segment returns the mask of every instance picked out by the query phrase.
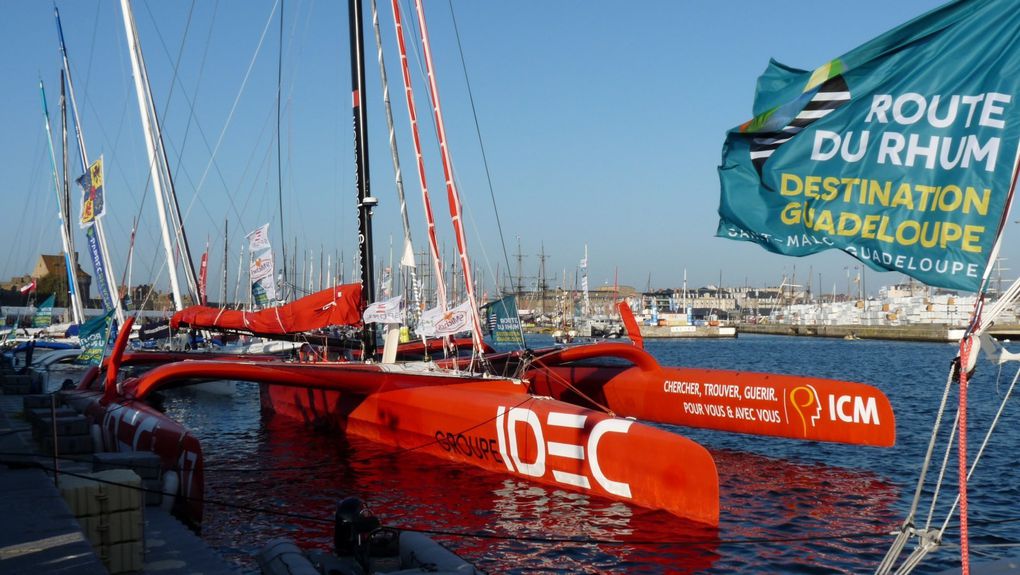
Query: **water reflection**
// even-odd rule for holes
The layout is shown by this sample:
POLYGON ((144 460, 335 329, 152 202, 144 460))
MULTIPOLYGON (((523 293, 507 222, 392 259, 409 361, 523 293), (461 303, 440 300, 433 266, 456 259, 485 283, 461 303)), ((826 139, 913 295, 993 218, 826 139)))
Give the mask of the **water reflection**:
MULTIPOLYGON (((335 501, 350 494, 363 497, 381 519, 393 525, 440 532, 435 537, 490 573, 637 573, 688 572, 853 573, 872 572, 891 541, 891 537, 862 535, 891 531, 902 521, 927 440, 935 404, 954 348, 944 345, 856 341, 851 349, 840 341, 770 337, 743 337, 732 341, 677 343, 652 342, 649 346, 662 363, 808 374, 871 383, 886 391, 897 413, 897 445, 889 450, 746 436, 680 428, 668 428, 707 446, 715 458, 720 478, 721 522, 716 533, 670 515, 520 481, 413 452, 397 451, 362 439, 315 433, 284 419, 261 419, 257 387, 244 385, 235 399, 219 400, 182 393, 166 399, 167 411, 200 434, 206 456, 209 497, 293 514, 287 518, 244 510, 208 508, 204 536, 249 572, 257 571, 251 555, 269 538, 285 535, 301 539, 305 545, 327 549, 332 541, 331 515, 335 501), (455 534, 478 534, 494 538, 467 537, 455 534), (588 539, 587 545, 563 540, 588 539)), ((1018 487, 1012 473, 1017 457, 1001 448, 986 455, 985 470, 972 484, 972 518, 1010 520, 1018 487)), ((995 373, 984 370, 985 383, 973 386, 975 421, 988 420, 996 400, 995 373)), ((1016 537, 1018 528, 1000 525, 975 530, 980 542, 1002 541, 997 536, 1016 537)), ((944 550, 928 568, 948 567, 956 553, 944 550)))

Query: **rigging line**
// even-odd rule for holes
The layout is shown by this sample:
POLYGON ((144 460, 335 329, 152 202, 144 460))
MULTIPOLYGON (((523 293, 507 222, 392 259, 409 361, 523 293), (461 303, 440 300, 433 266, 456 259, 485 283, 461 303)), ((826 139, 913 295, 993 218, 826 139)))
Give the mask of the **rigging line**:
MULTIPOLYGON (((1001 418, 1002 414, 1011 395, 1016 386, 1018 380, 1020 380, 1020 370, 1018 370, 1011 383, 987 431, 980 447, 965 477, 969 479, 974 472, 989 442, 993 432, 1001 418)), ((961 504, 961 494, 959 492, 956 498, 948 513, 944 524, 940 532, 944 532, 957 506, 961 504)), ((974 354, 978 350, 973 350, 974 354)))
MULTIPOLYGON (((166 43, 153 15, 146 2, 146 10, 154 24, 154 29, 165 54, 173 64, 173 72, 167 97, 161 116, 165 122, 174 91, 175 86, 179 83, 179 68, 190 27, 196 0, 192 0, 188 14, 184 33, 182 37, 176 58, 171 58, 166 43)), ((175 179, 181 168, 183 154, 190 131, 191 124, 194 117, 194 106, 192 100, 185 96, 189 106, 189 115, 186 123, 184 136, 177 159, 177 168, 174 174, 175 179)), ((200 65, 197 83, 201 80, 213 26, 211 22, 200 65)), ((212 17, 215 22, 215 10, 212 17)))
MULTIPOLYGON (((276 107, 276 141, 277 163, 277 186, 280 222, 280 237, 284 239, 281 244, 283 262, 282 271, 284 278, 288 277, 286 245, 284 227, 283 194, 282 187, 282 162, 281 137, 282 78, 282 61, 284 46, 284 0, 279 0, 280 5, 279 28, 279 48, 278 53, 276 107)), ((288 295, 284 293, 279 295, 285 302, 288 295)))
MULTIPOLYGON (((615 417, 615 413, 607 406, 600 403, 593 398, 583 392, 575 385, 565 378, 551 371, 550 367, 542 362, 542 356, 531 359, 533 363, 546 368, 550 379, 556 381, 566 389, 568 389, 576 393, 581 397, 586 400, 594 406, 611 416, 615 417)), ((549 352, 553 354, 557 352, 549 352)))
POLYGON ((93 32, 90 44, 89 54, 90 54, 86 71, 85 82, 83 88, 83 97, 87 99, 88 89, 91 74, 91 70, 95 54, 95 42, 97 37, 100 8, 103 2, 98 0, 96 2, 96 11, 93 20, 93 24, 91 27, 93 32))
MULTIPOLYGON (((179 77, 175 77, 175 85, 179 85, 183 96, 188 105, 189 115, 183 142, 180 147, 180 151, 174 177, 182 169, 184 164, 181 160, 186 143, 190 133, 191 124, 195 125, 205 147, 212 154, 212 149, 207 136, 200 123, 193 121, 196 109, 195 103, 198 93, 197 88, 195 98, 191 97, 179 77)), ((205 45, 199 71, 197 83, 201 82, 214 28, 214 24, 218 8, 219 2, 216 2, 205 45)), ((230 205, 239 221, 240 217, 232 194, 218 163, 211 157, 211 162, 222 185, 230 205)), ((185 213, 184 218, 188 217, 200 190, 195 186, 193 180, 185 169, 185 174, 195 190, 195 194, 192 198, 185 213)), ((156 31, 162 48, 168 60, 173 61, 165 42, 157 27, 156 31)), ((211 221, 214 220, 203 202, 202 205, 211 221)))
POLYGON ((226 121, 222 130, 198 185, 196 189, 196 196, 203 185, 209 170, 212 165, 225 136, 227 130, 231 122, 239 102, 240 98, 244 91, 268 31, 270 25, 276 12, 276 7, 280 0, 275 0, 259 39, 255 52, 250 61, 241 85, 232 105, 226 121))
MULTIPOLYGON (((493 208, 505 264, 509 271, 510 267, 500 216, 495 197, 491 174, 480 128, 480 124, 467 69, 466 62, 458 26, 452 4, 448 1, 454 34, 459 52, 463 72, 478 142, 493 208)), ((496 291, 500 294, 498 278, 496 278, 496 291)))
MULTIPOLYGON (((35 221, 28 217, 29 202, 30 196, 26 196, 21 217, 19 218, 14 248, 8 251, 7 259, 4 265, 4 277, 10 277, 7 272, 10 267, 10 263, 15 254, 22 254, 26 257, 31 258, 29 250, 25 250, 19 249, 20 242, 25 236, 22 230, 30 222, 35 221)), ((42 130, 37 135, 35 147, 36 151, 34 155, 36 162, 31 171, 29 189, 33 188, 40 161, 39 159, 44 152, 43 147, 42 130)), ((22 270, 25 266, 17 266, 22 270)))

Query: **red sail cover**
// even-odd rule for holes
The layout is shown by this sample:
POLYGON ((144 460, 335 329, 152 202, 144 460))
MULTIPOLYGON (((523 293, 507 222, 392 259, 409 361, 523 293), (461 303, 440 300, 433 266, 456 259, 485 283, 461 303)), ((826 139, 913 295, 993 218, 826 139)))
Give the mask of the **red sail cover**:
POLYGON ((282 306, 269 308, 256 312, 229 310, 199 306, 192 306, 174 314, 170 323, 172 329, 178 329, 182 326, 200 329, 218 329, 247 331, 259 335, 274 335, 304 332, 333 325, 354 325, 361 322, 361 284, 345 284, 323 290, 282 306))

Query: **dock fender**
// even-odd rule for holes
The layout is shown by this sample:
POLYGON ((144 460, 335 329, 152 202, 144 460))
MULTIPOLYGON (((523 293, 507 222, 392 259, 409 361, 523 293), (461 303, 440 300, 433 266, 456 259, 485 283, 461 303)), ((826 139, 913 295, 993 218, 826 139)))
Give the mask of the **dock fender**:
POLYGON ((162 497, 161 508, 169 513, 173 508, 180 483, 178 473, 172 470, 168 470, 163 473, 161 491, 162 489, 162 497))
POLYGON ((100 425, 96 423, 91 423, 89 430, 92 444, 96 451, 104 451, 104 445, 102 435, 102 431, 100 425))

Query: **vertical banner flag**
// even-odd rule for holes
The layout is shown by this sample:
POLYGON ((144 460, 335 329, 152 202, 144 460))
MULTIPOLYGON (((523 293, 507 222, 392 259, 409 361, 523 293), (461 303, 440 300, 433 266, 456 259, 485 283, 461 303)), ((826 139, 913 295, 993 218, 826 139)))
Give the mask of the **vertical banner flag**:
POLYGON ((364 323, 373 323, 396 324, 403 323, 404 315, 402 307, 402 296, 398 296, 371 304, 364 309, 363 318, 364 323))
POLYGON ((250 266, 250 277, 252 284, 253 301, 260 307, 265 307, 277 298, 275 280, 274 261, 269 240, 268 231, 269 224, 267 223, 247 235, 249 242, 249 251, 251 255, 250 266))
POLYGON ((198 285, 200 301, 200 305, 205 306, 207 303, 207 279, 208 257, 208 243, 206 249, 202 256, 200 266, 199 280, 198 285))
POLYGON ((757 243, 769 251, 797 256, 840 248, 875 269, 898 271, 933 286, 977 291, 1006 214, 1020 131, 1020 35, 1020 13, 1013 2, 996 0, 951 3, 892 30, 809 73, 772 62, 758 80, 752 120, 728 132, 719 169, 721 192, 717 236, 757 243))
POLYGON ((102 302, 104 310, 109 310, 114 309, 114 302, 112 293, 106 275, 106 266, 102 251, 95 226, 89 226, 85 231, 87 243, 95 274, 94 280, 102 302))
POLYGON ((518 348, 524 345, 522 328, 514 295, 509 295, 487 305, 488 323, 493 340, 497 347, 501 346, 510 346, 518 348))
POLYGON ((44 328, 50 326, 52 322, 52 314, 55 301, 55 294, 52 294, 39 305, 32 321, 32 327, 37 328, 44 328))
POLYGON ((77 181, 82 190, 82 196, 80 225, 83 229, 92 226, 96 219, 105 215, 103 159, 101 155, 88 169, 87 173, 81 176, 77 181))
POLYGON ((253 253, 270 248, 270 245, 268 231, 269 223, 267 223, 246 235, 249 240, 249 251, 253 253))
MULTIPOLYGON (((106 265, 94 224, 105 212, 103 159, 101 155, 88 169, 86 173, 76 180, 82 191, 81 213, 79 222, 81 227, 85 232, 89 253, 93 266, 95 283, 105 310, 114 309, 115 305, 111 288, 107 280, 106 265)), ((84 299, 88 294, 83 294, 84 299)))
POLYGON ((110 310, 105 314, 89 320, 79 328, 79 339, 82 352, 75 360, 75 364, 100 366, 109 337, 110 328, 113 321, 114 310, 110 310))

